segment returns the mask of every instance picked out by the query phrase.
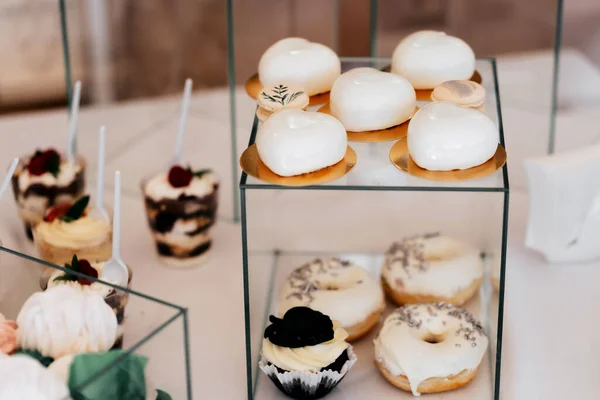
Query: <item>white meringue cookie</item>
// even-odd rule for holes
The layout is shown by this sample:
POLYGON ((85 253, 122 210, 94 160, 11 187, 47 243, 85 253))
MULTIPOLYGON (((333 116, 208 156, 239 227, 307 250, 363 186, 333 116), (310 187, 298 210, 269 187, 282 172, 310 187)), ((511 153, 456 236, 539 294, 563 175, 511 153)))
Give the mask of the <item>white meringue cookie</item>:
POLYGON ((392 59, 391 72, 404 77, 412 84, 415 89, 432 89, 443 82, 451 80, 465 80, 471 78, 475 70, 475 54, 469 45, 461 39, 436 31, 418 31, 406 37, 398 44, 393 53, 392 59))
POLYGON ((408 120, 415 110, 416 102, 416 96, 415 91, 409 82, 400 76, 370 68, 364 67, 353 69, 341 75, 334 84, 330 94, 330 106, 332 115, 339 119, 348 131, 357 132, 385 129, 398 125, 408 120))
POLYGON ((258 68, 259 78, 263 86, 282 84, 294 85, 305 90, 309 96, 328 92, 341 73, 341 61, 335 52, 326 46, 318 43, 314 43, 302 38, 285 38, 271 45, 261 57, 258 68))
POLYGON ((117 319, 111 307, 107 305, 102 297, 96 293, 83 291, 67 286, 62 285, 32 295, 24 304, 17 318, 19 344, 21 349, 36 350, 46 357, 57 359, 66 355, 87 352, 99 352, 109 350, 113 345, 117 336, 117 319))
POLYGON ((53 361, 47 368, 47 369, 55 374, 60 380, 66 384, 68 384, 70 373, 70 367, 73 362, 75 355, 71 354, 72 355, 67 355, 53 361))
POLYGON ((434 171, 464 170, 479 165, 487 161, 495 154, 498 144, 498 129, 496 125, 486 114, 474 109, 461 107, 453 103, 445 102, 435 102, 427 105, 418 111, 412 118, 408 127, 408 150, 413 161, 422 168, 434 171))
POLYGON ((62 400, 71 399, 70 393, 66 385, 56 375, 51 372, 46 370, 38 361, 30 357, 23 355, 17 355, 10 357, 0 358, 0 375, 2 382, 0 385, 0 400, 62 400))
POLYGON ((284 110, 274 114, 261 125, 257 133, 256 142, 258 154, 265 165, 276 174, 287 177, 316 171, 338 163, 344 158, 347 148, 347 135, 343 125, 335 118, 327 114, 297 110, 284 110))

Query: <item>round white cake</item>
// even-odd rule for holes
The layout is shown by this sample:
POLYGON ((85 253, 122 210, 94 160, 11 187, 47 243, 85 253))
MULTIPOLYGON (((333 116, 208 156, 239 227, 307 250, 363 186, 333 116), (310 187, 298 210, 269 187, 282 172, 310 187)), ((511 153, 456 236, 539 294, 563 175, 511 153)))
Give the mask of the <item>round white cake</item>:
POLYGON ((393 53, 392 59, 391 72, 404 77, 412 84, 415 89, 432 89, 443 82, 451 80, 465 80, 471 78, 475 70, 475 54, 469 45, 461 39, 436 31, 418 31, 406 37, 398 44, 393 53))
POLYGON ((495 154, 498 144, 498 129, 495 123, 485 114, 475 109, 461 107, 453 103, 445 102, 435 102, 427 105, 418 111, 412 118, 408 127, 408 150, 413 161, 422 168, 435 171, 463 170, 479 165, 487 161, 495 154))
POLYGON ((409 82, 400 76, 375 69, 366 67, 362 68, 356 68, 342 74, 335 82, 330 94, 330 106, 332 114, 343 123, 347 131, 358 132, 385 129, 398 125, 408 120, 415 110, 416 102, 416 96, 415 91, 409 82))
POLYGON ((316 171, 338 163, 344 158, 347 147, 347 135, 343 125, 335 118, 327 114, 292 109, 280 111, 274 114, 261 125, 257 133, 256 142, 257 150, 261 160, 273 172, 281 176, 287 177, 316 171))
POLYGON ((331 91, 334 81, 341 75, 341 61, 335 52, 326 46, 318 43, 314 43, 302 38, 285 38, 271 45, 261 57, 258 68, 259 78, 263 86, 282 84, 294 85, 303 89, 310 96, 331 91))

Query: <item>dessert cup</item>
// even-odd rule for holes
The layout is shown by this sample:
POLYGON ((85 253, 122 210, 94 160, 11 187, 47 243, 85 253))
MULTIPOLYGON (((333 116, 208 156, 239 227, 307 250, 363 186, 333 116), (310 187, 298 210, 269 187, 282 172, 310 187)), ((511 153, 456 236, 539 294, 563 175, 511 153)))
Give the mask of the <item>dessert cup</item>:
MULTIPOLYGON (((62 271, 58 270, 54 270, 48 279, 40 278, 40 289, 45 290, 60 285, 66 285, 86 291, 91 291, 97 293, 104 298, 105 303, 110 306, 116 315, 118 327, 117 332, 117 338, 112 349, 121 349, 123 344, 125 313, 125 309, 128 303, 129 297, 129 292, 122 289, 118 290, 100 282, 92 282, 88 285, 82 284, 77 280, 71 281, 60 281, 54 280, 66 274, 62 271)), ((98 272, 98 276, 101 276, 104 262, 90 264, 98 272)), ((131 289, 132 275, 132 269, 127 265, 129 279, 128 280, 127 289, 131 289)), ((111 283, 115 282, 105 281, 111 283)), ((84 259, 83 256, 80 260, 84 259)))
POLYGON ((56 177, 51 172, 45 172, 39 175, 30 174, 27 166, 32 158, 31 154, 21 158, 12 179, 12 187, 19 214, 24 223, 26 233, 29 239, 33 240, 32 230, 43 218, 47 209, 55 205, 67 202, 73 202, 83 194, 85 187, 85 177, 86 161, 82 156, 77 156, 75 167, 62 155, 60 159, 60 168, 56 177))
POLYGON ((149 226, 154 239, 160 261, 167 266, 178 268, 187 268, 199 265, 207 260, 212 243, 211 230, 216 220, 219 184, 215 175, 210 171, 199 177, 194 176, 192 181, 186 187, 174 187, 170 186, 166 173, 160 173, 149 178, 142 180, 141 184, 149 226))

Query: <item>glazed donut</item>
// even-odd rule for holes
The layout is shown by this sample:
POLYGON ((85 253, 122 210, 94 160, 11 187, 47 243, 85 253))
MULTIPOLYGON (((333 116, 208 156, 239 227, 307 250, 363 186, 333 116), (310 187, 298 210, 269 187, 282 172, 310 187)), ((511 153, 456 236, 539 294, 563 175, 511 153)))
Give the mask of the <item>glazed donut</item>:
POLYGON ((334 320, 339 321, 341 325, 348 333, 347 341, 355 340, 364 335, 378 323, 382 312, 385 306, 384 296, 381 288, 365 269, 357 265, 336 258, 326 259, 318 258, 294 270, 288 278, 282 289, 279 303, 278 312, 282 317, 288 309, 298 306, 306 306, 321 312, 334 320))
POLYGON ((387 317, 381 330, 374 341, 376 365, 384 377, 395 386, 406 391, 411 391, 416 397, 423 393, 436 393, 455 389, 464 386, 474 378, 488 346, 488 340, 481 324, 469 313, 465 310, 446 303, 431 303, 404 306, 396 310, 387 317))
POLYGON ((481 285, 483 278, 483 264, 479 251, 464 243, 437 233, 409 237, 393 244, 386 253, 382 270, 382 284, 385 291, 392 300, 399 305, 426 302, 436 302, 443 301, 457 305, 462 305, 474 295, 481 285))

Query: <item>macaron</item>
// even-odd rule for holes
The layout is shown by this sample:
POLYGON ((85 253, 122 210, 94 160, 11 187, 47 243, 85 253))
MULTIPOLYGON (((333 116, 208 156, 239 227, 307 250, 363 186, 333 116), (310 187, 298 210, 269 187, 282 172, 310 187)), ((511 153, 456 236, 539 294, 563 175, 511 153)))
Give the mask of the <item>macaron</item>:
POLYGON ((434 88, 431 95, 432 101, 437 102, 441 101, 454 103, 463 107, 476 108, 483 106, 485 99, 485 89, 479 84, 475 82, 467 80, 453 80, 449 81, 446 81, 434 88))
POLYGON ((309 104, 309 97, 303 89, 292 85, 277 84, 273 86, 263 88, 259 94, 257 100, 259 108, 258 108, 256 113, 260 121, 264 121, 271 115, 276 112, 286 109, 296 109, 303 110, 307 108, 309 104))

